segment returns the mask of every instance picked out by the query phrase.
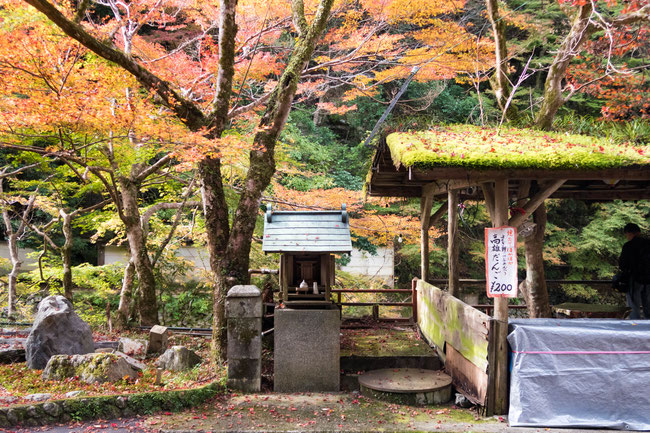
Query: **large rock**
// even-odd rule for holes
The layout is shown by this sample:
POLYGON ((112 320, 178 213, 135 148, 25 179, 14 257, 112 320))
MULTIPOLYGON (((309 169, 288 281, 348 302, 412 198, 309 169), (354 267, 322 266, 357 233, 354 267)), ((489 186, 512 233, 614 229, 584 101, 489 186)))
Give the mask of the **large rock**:
POLYGON ((196 365, 201 363, 202 359, 194 352, 188 349, 184 346, 174 346, 169 349, 167 349, 163 355, 159 357, 156 363, 157 366, 166 370, 173 371, 182 371, 190 369, 196 365))
POLYGON ((102 353, 91 353, 83 355, 55 355, 51 357, 42 375, 44 380, 63 380, 70 377, 77 377, 84 382, 90 383, 116 382, 126 377, 132 379, 138 378, 138 369, 130 364, 127 359, 116 354, 102 353))
POLYGON ((72 304, 64 296, 57 296, 49 296, 42 300, 38 307, 38 311, 31 331, 26 342, 26 359, 28 367, 34 369, 43 369, 52 355, 69 355, 90 353, 94 351, 94 345, 90 326, 86 323, 73 311, 72 304))

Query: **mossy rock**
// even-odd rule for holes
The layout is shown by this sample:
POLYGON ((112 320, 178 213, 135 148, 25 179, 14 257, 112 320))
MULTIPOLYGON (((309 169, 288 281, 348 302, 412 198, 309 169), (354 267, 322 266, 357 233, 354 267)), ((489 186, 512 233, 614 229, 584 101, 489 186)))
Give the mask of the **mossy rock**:
POLYGON ((77 377, 81 380, 88 383, 93 383, 116 382, 126 377, 133 379, 137 378, 137 368, 133 366, 123 357, 110 353, 92 353, 83 355, 56 355, 51 357, 43 373, 43 380, 63 380, 70 377, 77 377))

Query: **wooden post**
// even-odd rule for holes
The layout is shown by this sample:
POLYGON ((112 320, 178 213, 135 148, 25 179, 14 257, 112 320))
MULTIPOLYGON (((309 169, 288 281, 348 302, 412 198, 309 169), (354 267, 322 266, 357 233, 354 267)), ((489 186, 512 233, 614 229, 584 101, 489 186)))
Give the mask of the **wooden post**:
POLYGON ((457 236, 458 228, 458 220, 457 216, 458 212, 458 204, 459 190, 448 190, 448 246, 447 250, 448 254, 448 290, 449 294, 457 298, 459 294, 459 276, 458 261, 459 249, 457 236))
MULTIPOLYGON (((499 297, 494 299, 495 335, 494 341, 495 345, 494 370, 495 374, 494 381, 494 410, 496 414, 503 414, 507 413, 508 405, 507 373, 508 351, 507 339, 508 321, 508 298, 499 297)), ((498 179, 495 184, 494 197, 494 204, 493 227, 500 227, 508 224, 508 179, 498 179)))
POLYGON ((426 282, 429 277, 429 236, 428 236, 430 225, 430 220, 433 197, 428 194, 426 194, 421 197, 421 279, 426 282))
POLYGON ((418 323, 418 319, 417 298, 417 283, 418 279, 416 276, 412 281, 412 315, 413 321, 416 325, 418 323))

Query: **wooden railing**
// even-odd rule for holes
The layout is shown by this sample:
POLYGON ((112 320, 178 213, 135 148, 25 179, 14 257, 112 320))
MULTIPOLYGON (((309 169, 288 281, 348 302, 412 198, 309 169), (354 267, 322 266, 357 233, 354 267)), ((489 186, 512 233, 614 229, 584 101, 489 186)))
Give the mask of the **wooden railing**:
MULTIPOLYGON (((372 315, 374 319, 379 319, 379 306, 394 306, 412 308, 412 313, 411 317, 405 318, 380 319, 382 320, 409 321, 417 321, 417 302, 416 287, 414 284, 411 289, 332 289, 331 292, 336 295, 336 303, 341 306, 368 306, 372 307, 372 315), (342 296, 344 293, 374 293, 378 294, 395 293, 410 293, 411 297, 409 301, 403 302, 376 301, 372 302, 344 302, 342 296)), ((569 284, 575 284, 599 286, 611 286, 611 280, 557 280, 551 279, 546 281, 548 286, 559 286, 569 284)), ((485 279, 459 279, 460 283, 467 286, 478 286, 487 284, 485 279)), ((494 306, 490 304, 477 304, 471 306, 491 316, 494 306)), ((446 286, 448 279, 432 279, 429 282, 435 285, 446 286)), ((509 304, 508 309, 526 309, 527 305, 519 305, 509 304)), ((606 287, 599 287, 600 291, 606 287)))
POLYGON ((372 314, 373 318, 378 320, 399 321, 415 321, 417 316, 417 299, 415 285, 410 289, 332 289, 331 293, 336 294, 337 304, 342 307, 347 306, 368 306, 372 307, 372 314), (344 302, 342 296, 344 293, 373 293, 378 294, 397 293, 410 294, 411 296, 410 300, 406 302, 374 301, 375 302, 344 302), (379 306, 394 306, 412 308, 412 313, 410 317, 394 318, 379 318, 379 306))

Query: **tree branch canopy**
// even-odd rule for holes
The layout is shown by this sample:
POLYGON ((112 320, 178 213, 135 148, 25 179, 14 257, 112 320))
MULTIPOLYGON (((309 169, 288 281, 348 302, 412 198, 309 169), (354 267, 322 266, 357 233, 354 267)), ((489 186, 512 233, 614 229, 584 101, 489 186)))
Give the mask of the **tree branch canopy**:
POLYGON ((198 106, 184 98, 171 88, 170 84, 143 67, 123 52, 111 47, 106 43, 102 42, 88 32, 79 24, 65 17, 55 6, 44 0, 23 0, 44 14, 66 34, 76 40, 99 56, 122 67, 134 76, 146 89, 155 91, 161 99, 163 104, 174 112, 184 124, 194 131, 201 129, 205 124, 205 116, 198 106))

